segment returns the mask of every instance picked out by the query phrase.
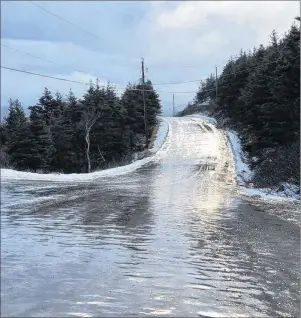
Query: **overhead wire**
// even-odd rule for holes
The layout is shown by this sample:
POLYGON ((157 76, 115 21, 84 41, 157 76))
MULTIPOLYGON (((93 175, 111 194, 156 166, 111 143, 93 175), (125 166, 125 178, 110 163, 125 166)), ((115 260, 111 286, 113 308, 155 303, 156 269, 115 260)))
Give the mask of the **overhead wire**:
MULTIPOLYGON (((67 20, 34 2, 29 0, 28 2, 44 11, 69 24, 94 37, 99 38, 97 35, 79 26, 74 23, 67 20)), ((79 81, 70 80, 36 73, 32 72, 15 69, 14 68, 4 67, 1 66, 2 68, 18 72, 21 72, 33 75, 45 77, 63 81, 81 84, 90 85, 86 83, 79 81)), ((12 48, 1 43, 2 46, 16 51, 37 59, 45 61, 52 64, 60 65, 52 61, 48 60, 42 58, 29 53, 12 48)), ((183 84, 187 83, 200 82, 204 81, 204 79, 196 79, 198 80, 184 81, 180 82, 162 83, 156 83, 151 85, 157 86, 161 85, 163 86, 183 84)), ((159 91, 157 92, 175 94, 195 93, 195 91, 172 92, 170 91, 159 91)), ((223 78, 229 76, 240 73, 243 73, 243 71, 239 71, 237 72, 233 72, 229 74, 222 75, 218 76, 223 78)), ((76 69, 72 69, 78 72, 86 74, 86 73, 76 69)), ((265 64, 271 64, 279 61, 273 61, 265 64)), ((197 67, 195 66, 179 66, 182 67, 197 67)), ((116 88, 119 89, 126 89, 124 88, 116 88)), ((63 66, 69 68, 69 66, 63 66)))
MULTIPOLYGON (((70 80, 63 78, 46 75, 18 69, 7 67, 1 65, 1 68, 17 72, 21 72, 26 74, 38 76, 72 83, 81 84, 88 86, 94 84, 92 82, 88 83, 80 81, 70 80)), ((54 13, 40 5, 32 1, 28 1, 28 2, 47 13, 57 18, 74 27, 79 29, 83 32, 95 38, 99 39, 99 36, 89 31, 74 23, 67 20, 59 15, 54 13)), ((163 83, 157 83, 151 84, 154 86, 162 86, 177 85, 189 83, 200 82, 200 85, 205 79, 198 79, 196 80, 192 80, 179 82, 163 83)), ((15 51, 22 53, 26 55, 55 65, 59 65, 59 64, 54 62, 34 55, 29 53, 23 52, 17 49, 12 48, 1 43, 2 46, 15 51)), ((184 94, 197 93, 194 91, 173 92, 169 91, 158 91, 156 92, 175 94, 184 94)), ((244 73, 244 71, 239 71, 237 72, 233 72, 229 74, 220 74, 218 78, 223 77, 233 76, 235 74, 244 73)), ((77 69, 73 69, 68 66, 60 65, 76 71, 84 74, 88 74, 77 69)), ((191 65, 189 66, 181 65, 177 67, 192 67, 196 68, 196 66, 191 65)), ((214 88, 210 90, 202 90, 202 92, 209 92, 215 90, 214 88)), ((265 64, 271 64, 279 61, 274 61, 265 64)), ((144 91, 139 89, 131 89, 129 90, 144 91)), ((123 90, 127 88, 119 88, 115 88, 119 90, 123 90)), ((175 107, 178 108, 186 105, 186 104, 175 107)), ((151 91, 153 90, 143 90, 145 91, 151 91)))
POLYGON ((14 48, 11 47, 1 43, 1 47, 2 46, 9 49, 17 52, 28 56, 34 58, 38 59, 42 61, 63 67, 68 68, 71 70, 85 74, 87 74, 87 73, 77 69, 70 67, 69 66, 54 62, 50 60, 46 59, 40 57, 24 51, 14 48))
MULTIPOLYGON (((82 31, 90 35, 99 39, 99 36, 91 32, 86 30, 72 22, 69 21, 56 14, 32 1, 29 0, 28 2, 46 12, 49 14, 50 14, 74 27, 78 28, 82 31)), ((163 83, 153 84, 151 85, 157 86, 162 85, 162 86, 166 85, 166 86, 170 85, 174 85, 188 83, 203 81, 202 80, 197 79, 199 80, 183 81, 184 82, 167 83, 163 83)), ((180 66, 183 67, 194 67, 192 66, 180 66)), ((189 92, 181 92, 184 93, 191 93, 189 92)), ((38 57, 37 57, 35 58, 42 59, 38 57)), ((48 61, 49 62, 55 64, 55 63, 48 61)), ((83 73, 85 72, 79 71, 83 73)))
POLYGON ((70 82, 80 84, 90 85, 87 83, 85 83, 80 81, 70 80, 62 78, 52 76, 48 75, 41 74, 28 71, 24 70, 17 69, 9 67, 8 67, 1 65, 0 67, 4 69, 5 69, 17 72, 25 73, 30 75, 41 76, 39 77, 49 78, 62 81, 70 82))
POLYGON ((192 80, 179 82, 163 83, 156 83, 151 85, 157 86, 162 85, 162 86, 167 85, 165 86, 171 85, 184 84, 186 83, 199 82, 203 81, 205 79, 199 79, 195 80, 192 80))
MULTIPOLYGON (((49 14, 50 14, 74 27, 78 28, 82 31, 94 37, 99 39, 99 36, 85 29, 74 23, 69 21, 62 17, 57 14, 54 13, 40 5, 30 0, 28 0, 28 2, 46 12, 49 14)), ((174 85, 188 83, 203 81, 205 79, 199 79, 195 80, 170 83, 159 83, 151 84, 155 86, 164 85, 168 86, 169 85, 174 85)), ((177 67, 193 67, 195 68, 199 66, 191 65, 177 65, 177 67)), ((274 61, 265 64, 271 64, 276 62, 278 61, 274 61)), ((232 74, 228 74, 223 76, 223 77, 227 76, 231 76, 233 73, 232 74)), ((49 62, 55 64, 54 62, 48 61, 49 62)), ((234 72, 235 74, 240 72, 234 72)), ((42 59, 38 57, 37 57, 35 58, 42 59)), ((79 71, 83 73, 85 72, 79 71)))
MULTIPOLYGON (((39 76, 58 80, 63 81, 75 83, 79 84, 90 85, 90 83, 86 83, 81 81, 67 80, 69 79, 60 78, 42 74, 40 74, 28 71, 13 68, 7 67, 1 65, 1 68, 13 71, 26 73, 27 74, 39 76)), ((195 93, 195 91, 184 91, 180 92, 170 91, 159 91, 157 92, 165 93, 176 94, 195 93)), ((235 74, 244 73, 244 71, 238 71, 223 75, 222 73, 218 78, 222 78, 235 75, 235 74)), ((46 60, 36 56, 29 54, 25 53, 28 55, 39 59, 44 60, 53 64, 57 64, 51 61, 47 60, 46 60)), ((265 64, 272 64, 276 62, 279 62, 279 60, 275 61, 273 61, 265 64)), ((211 90, 201 91, 203 92, 207 92, 215 90, 213 89, 211 90)), ((2 44, 1 44, 2 46, 11 48, 2 44)), ((116 88, 122 90, 126 88, 116 88)), ((295 60, 299 58, 299 57, 292 59, 295 60)), ((151 84, 154 85, 160 85, 158 84, 151 84)), ((131 89, 134 90, 140 90, 138 89, 131 89)), ((147 91, 152 91, 150 90, 144 90, 147 91)), ((20 52, 22 51, 16 50, 20 52)), ((192 80, 195 81, 197 80, 192 80)), ((163 84, 166 85, 168 84, 163 84)))
MULTIPOLYGON (((89 83, 81 81, 70 80, 65 78, 57 77, 52 76, 23 70, 18 69, 5 66, 1 65, 1 68, 12 71, 23 73, 36 76, 53 79, 63 81, 68 82, 85 85, 87 86, 94 85, 96 84, 90 83, 89 83)), ((135 91, 148 91, 152 92, 154 90, 140 89, 132 89, 126 88, 116 87, 117 90, 126 90, 124 89, 135 91)), ((193 92, 175 92, 163 91, 159 91, 157 92, 174 94, 179 93, 195 93, 193 92)))
MULTIPOLYGON (((79 73, 87 74, 87 73, 77 69, 72 69, 74 68, 61 64, 57 63, 52 61, 32 54, 9 46, 1 43, 1 47, 2 46, 6 48, 17 52, 33 58, 50 63, 54 65, 58 65, 59 66, 68 68, 74 71, 81 72, 79 73)), ((202 81, 200 80, 192 80, 194 81, 190 81, 175 83, 169 83, 162 84, 164 83, 158 84, 151 84, 154 85, 163 85, 178 84, 191 82, 202 81)), ((162 91, 160 92, 173 93, 194 93, 192 92, 172 92, 162 91)), ((30 73, 32 73, 28 71, 24 71, 27 72, 28 74, 30 73)), ((34 75, 33 73, 32 75, 34 75)), ((121 89, 123 89, 122 87, 121 89)))
POLYGON ((50 11, 36 3, 32 1, 28 1, 28 2, 44 11, 52 15, 68 24, 79 29, 85 33, 89 35, 94 37, 95 38, 99 39, 101 38, 97 35, 81 27, 74 23, 69 21, 58 15, 50 11))

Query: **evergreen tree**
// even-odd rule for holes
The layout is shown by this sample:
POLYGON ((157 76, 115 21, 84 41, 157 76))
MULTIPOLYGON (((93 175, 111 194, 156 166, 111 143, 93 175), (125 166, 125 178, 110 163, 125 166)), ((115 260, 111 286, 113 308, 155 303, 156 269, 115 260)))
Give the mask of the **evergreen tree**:
POLYGON ((195 98, 195 103, 199 104, 208 103, 215 98, 216 94, 216 81, 215 77, 211 74, 210 76, 200 83, 200 86, 195 98))
MULTIPOLYGON (((290 161, 289 169, 282 169, 277 175, 278 182, 282 182, 291 178, 299 182, 293 171, 300 169, 296 159, 296 146, 300 140, 300 27, 296 21, 282 39, 274 30, 271 34, 270 43, 266 48, 262 45, 247 54, 241 50, 238 56, 229 60, 218 79, 218 96, 216 100, 213 94, 206 95, 207 82, 202 83, 195 97, 195 102, 204 102, 207 98, 211 101, 216 101, 215 114, 224 117, 241 135, 244 147, 252 156, 256 155, 257 159, 254 165, 257 172, 270 176, 274 172, 267 167, 280 167, 285 163, 276 161, 288 157, 283 152, 291 151, 291 155, 295 158, 290 161)), ((299 16, 295 20, 300 21, 299 16)), ((270 182, 276 182, 270 178, 270 182)))
POLYGON ((52 95, 50 91, 45 87, 43 94, 39 99, 39 103, 37 104, 35 108, 35 112, 36 114, 38 113, 40 114, 40 118, 44 120, 47 126, 51 125, 50 124, 53 110, 53 104, 54 100, 52 95))
POLYGON ((121 100, 122 105, 125 110, 126 114, 125 125, 125 133, 128 140, 128 144, 130 149, 135 150, 137 146, 141 143, 141 138, 145 143, 145 134, 144 117, 144 113, 143 98, 141 92, 137 90, 137 86, 129 83, 122 95, 121 100))
MULTIPOLYGON (((5 123, 1 124, 2 139, 8 146, 8 152, 12 159, 13 165, 19 169, 29 169, 35 171, 49 172, 56 171, 67 173, 89 171, 105 167, 108 163, 121 160, 127 155, 142 146, 145 135, 143 99, 139 85, 133 85, 134 91, 130 88, 124 94, 122 100, 117 96, 116 89, 111 85, 100 87, 97 82, 95 86, 92 82, 81 100, 77 100, 71 90, 65 99, 58 91, 54 97, 46 87, 37 104, 29 107, 30 113, 29 121, 25 116, 23 109, 18 101, 10 101, 9 115, 5 123)), ((149 137, 157 121, 157 117, 160 113, 160 102, 158 96, 149 80, 144 87, 147 91, 146 98, 149 132, 149 137)), ((0 156, 2 161, 4 156, 0 156)))
POLYGON ((126 89, 121 98, 121 102, 126 112, 126 125, 127 135, 129 139, 130 147, 133 149, 138 146, 138 149, 142 143, 145 143, 145 138, 144 105, 143 100, 142 89, 146 90, 145 91, 145 97, 146 113, 148 132, 148 137, 150 137, 153 129, 157 122, 157 116, 161 114, 161 106, 158 94, 157 94, 152 85, 151 81, 147 81, 144 86, 144 88, 142 84, 135 85, 129 84, 126 89))
POLYGON ((265 106, 267 114, 265 119, 267 128, 269 130, 270 134, 277 143, 284 145, 290 142, 298 141, 300 136, 300 122, 299 118, 300 110, 300 31, 294 24, 281 45, 279 57, 276 62, 273 69, 273 73, 268 84, 269 90, 272 95, 272 102, 266 105, 265 106))
POLYGON ((66 172, 85 172, 85 166, 86 162, 85 155, 85 141, 84 137, 81 123, 82 117, 82 109, 81 105, 77 100, 72 91, 70 90, 66 98, 66 108, 65 113, 66 119, 71 120, 67 124, 68 130, 72 132, 70 137, 71 139, 72 150, 69 151, 70 160, 72 164, 69 165, 66 172), (68 126, 71 125, 71 127, 68 126))
MULTIPOLYGON (((153 129, 158 122, 157 118, 161 113, 161 101, 160 101, 158 93, 154 90, 153 86, 150 80, 147 80, 145 84, 145 96, 146 104, 147 116, 147 120, 149 136, 150 138, 153 129)), ((137 88, 140 88, 140 85, 138 85, 137 88)))
POLYGON ((17 169, 31 168, 31 163, 30 140, 30 135, 29 124, 23 109, 19 100, 14 100, 14 101, 10 99, 9 102, 8 114, 4 122, 4 126, 3 133, 5 137, 8 157, 9 155, 10 164, 17 169))
POLYGON ((31 153, 31 167, 34 171, 41 170, 44 172, 48 172, 52 168, 50 167, 51 161, 51 157, 53 153, 54 149, 49 128, 46 124, 43 115, 40 111, 41 110, 40 106, 30 106, 30 117, 31 145, 30 149, 31 153))
POLYGON ((52 171, 61 171, 66 173, 73 172, 72 168, 74 156, 76 155, 73 150, 73 134, 71 118, 69 115, 67 108, 56 121, 53 123, 52 128, 53 153, 52 153, 50 165, 52 171))

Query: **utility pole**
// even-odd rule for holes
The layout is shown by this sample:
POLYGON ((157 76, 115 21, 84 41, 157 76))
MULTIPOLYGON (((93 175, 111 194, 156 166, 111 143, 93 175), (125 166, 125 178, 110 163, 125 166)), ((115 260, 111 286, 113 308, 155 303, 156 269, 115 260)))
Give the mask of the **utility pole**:
POLYGON ((145 86, 145 82, 144 65, 144 60, 142 57, 142 62, 141 66, 142 72, 142 81, 143 87, 142 92, 143 96, 144 112, 144 123, 145 127, 146 143, 146 147, 148 147, 148 142, 149 144, 148 137, 148 133, 147 116, 146 105, 145 98, 145 94, 144 90, 145 86))
POLYGON ((216 77, 215 75, 216 83, 216 98, 217 100, 218 93, 218 89, 217 76, 217 66, 215 66, 216 74, 215 73, 216 77))
POLYGON ((174 100, 175 94, 173 94, 173 118, 175 115, 175 111, 174 104, 174 100))

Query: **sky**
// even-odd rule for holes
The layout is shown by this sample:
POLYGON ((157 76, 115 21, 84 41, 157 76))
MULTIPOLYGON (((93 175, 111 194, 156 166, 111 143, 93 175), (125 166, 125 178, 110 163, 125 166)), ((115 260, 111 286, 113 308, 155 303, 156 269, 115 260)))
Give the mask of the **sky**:
MULTIPOLYGON (((219 73, 230 57, 238 54, 241 48, 247 51, 260 44, 267 45, 273 28, 282 36, 291 26, 295 17, 300 15, 299 1, 50 1, 1 1, 1 66, 3 66, 86 83, 97 78, 101 84, 114 83, 120 95, 127 84, 137 82, 141 76, 141 57, 145 58, 146 78, 151 80, 158 92, 162 103, 163 115, 172 115, 172 102, 174 93, 176 110, 180 109, 194 98, 200 82, 183 83, 176 85, 160 85, 164 84, 200 80, 215 72, 216 65, 219 73), (36 6, 36 4, 68 21, 68 23, 36 6), (24 54, 24 52, 39 57, 33 58, 24 54)), ((81 97, 88 85, 60 81, 11 71, 1 68, 1 108, 3 117, 9 98, 20 100, 24 108, 36 103, 46 86, 53 94, 57 91, 66 95, 71 87, 77 97, 81 97)))

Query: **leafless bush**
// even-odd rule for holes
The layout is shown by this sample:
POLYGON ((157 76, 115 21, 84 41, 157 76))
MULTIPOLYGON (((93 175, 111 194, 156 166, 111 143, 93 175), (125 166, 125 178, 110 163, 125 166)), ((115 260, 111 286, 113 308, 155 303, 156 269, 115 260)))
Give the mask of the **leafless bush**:
POLYGON ((0 151, 0 160, 1 168, 13 169, 14 167, 11 165, 10 160, 10 159, 3 146, 2 149, 0 151))
POLYGON ((122 158, 118 160, 114 159, 109 162, 107 162, 102 166, 102 170, 104 170, 118 167, 130 164, 133 160, 133 155, 131 154, 127 154, 129 155, 126 155, 122 158))
POLYGON ((214 101, 210 101, 212 102, 209 102, 209 104, 207 108, 207 112, 208 116, 213 116, 216 112, 218 108, 218 106, 214 101))

